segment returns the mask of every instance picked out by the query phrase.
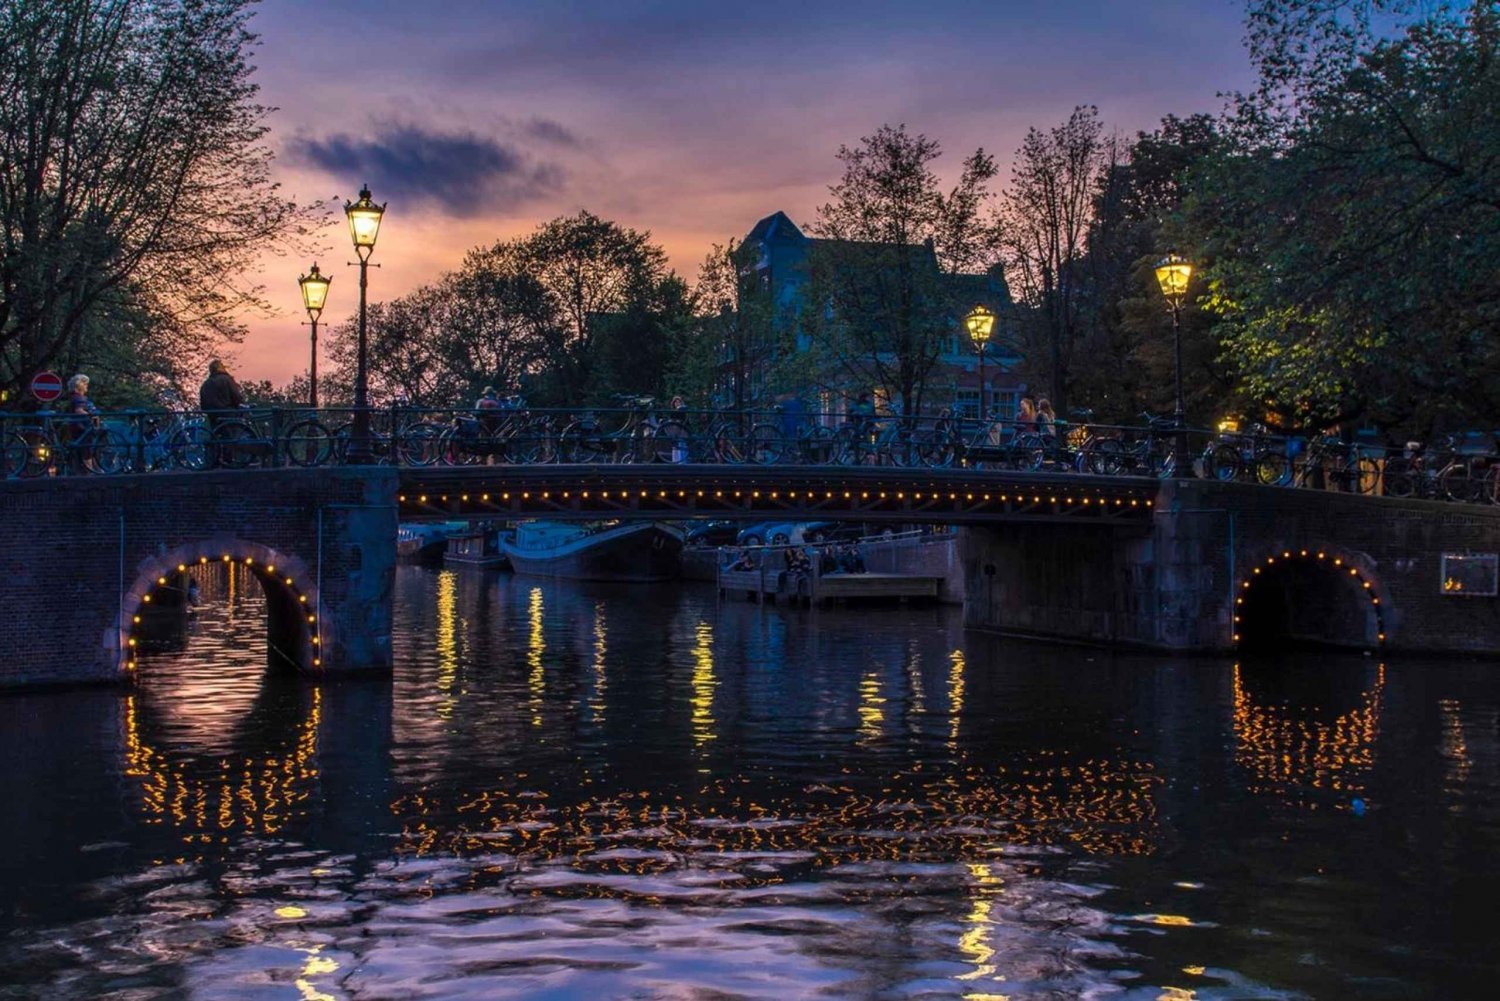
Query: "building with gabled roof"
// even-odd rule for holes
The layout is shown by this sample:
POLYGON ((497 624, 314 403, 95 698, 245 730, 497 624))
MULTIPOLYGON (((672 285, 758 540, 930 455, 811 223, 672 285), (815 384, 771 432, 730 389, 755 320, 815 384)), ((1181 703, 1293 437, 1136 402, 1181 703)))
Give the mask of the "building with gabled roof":
MULTIPOLYGON (((1011 417, 1027 387, 1017 372, 1021 358, 1008 344, 1006 332, 1014 327, 1014 305, 1002 274, 997 267, 984 274, 942 274, 933 245, 913 245, 908 249, 952 291, 955 300, 987 307, 998 316, 995 333, 985 353, 985 387, 979 386, 979 358, 964 329, 961 315, 953 318, 953 335, 942 350, 936 367, 928 380, 930 402, 942 407, 955 402, 969 415, 978 416, 982 408, 1001 418, 1011 417)), ((784 212, 778 211, 757 221, 740 245, 749 262, 744 270, 768 296, 777 325, 796 325, 806 306, 810 255, 816 246, 829 241, 807 236, 784 212)), ((799 330, 795 341, 801 351, 810 347, 805 336, 799 330)), ((849 393, 878 388, 850 386, 849 393)))

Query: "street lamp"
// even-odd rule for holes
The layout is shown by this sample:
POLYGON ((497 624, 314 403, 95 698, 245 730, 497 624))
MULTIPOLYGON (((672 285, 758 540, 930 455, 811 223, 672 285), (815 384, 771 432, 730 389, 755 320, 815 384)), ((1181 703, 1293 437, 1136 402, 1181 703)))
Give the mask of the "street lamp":
POLYGON ((978 356, 979 410, 978 416, 981 421, 985 418, 985 375, 984 371, 985 349, 991 337, 996 317, 994 313, 981 304, 975 306, 973 310, 965 316, 964 323, 978 356))
POLYGON ((354 392, 355 409, 349 459, 357 465, 370 461, 370 425, 367 384, 367 273, 369 257, 373 253, 385 206, 373 204, 367 183, 360 191, 358 201, 344 204, 352 239, 359 260, 360 276, 360 292, 356 376, 354 392))
POLYGON ((325 304, 331 277, 322 275, 317 264, 313 263, 307 275, 299 276, 298 280, 305 309, 309 317, 311 332, 310 383, 310 406, 314 409, 318 408, 317 377, 317 336, 318 322, 325 304))
POLYGON ((1178 443, 1176 451, 1176 462, 1181 463, 1186 455, 1186 442, 1183 432, 1185 425, 1185 411, 1183 390, 1180 321, 1181 306, 1186 293, 1193 269, 1192 264, 1172 251, 1155 266, 1155 274, 1162 292, 1169 304, 1172 318, 1174 343, 1175 398, 1174 423, 1178 433, 1178 443))

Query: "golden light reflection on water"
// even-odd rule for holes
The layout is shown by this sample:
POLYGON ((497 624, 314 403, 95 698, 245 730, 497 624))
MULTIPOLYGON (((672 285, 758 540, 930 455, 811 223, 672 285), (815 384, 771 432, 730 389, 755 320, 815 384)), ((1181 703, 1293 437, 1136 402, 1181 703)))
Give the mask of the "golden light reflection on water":
POLYGON ((219 777, 211 779, 195 774, 151 745, 144 736, 138 695, 131 693, 125 700, 125 775, 138 781, 138 806, 147 825, 164 825, 180 830, 183 844, 205 844, 226 839, 231 832, 278 833, 291 819, 305 815, 320 773, 316 761, 322 713, 322 692, 313 687, 289 753, 250 757, 226 755, 219 760, 219 777))
POLYGON ((338 971, 340 967, 339 963, 331 958, 320 954, 324 946, 320 944, 301 949, 307 957, 293 983, 304 1001, 336 1001, 335 996, 325 992, 313 983, 312 977, 326 977, 338 971))
POLYGON ((957 749, 960 727, 960 720, 964 705, 966 660, 962 649, 955 649, 949 654, 950 668, 948 678, 948 691, 950 722, 949 744, 951 749, 957 749))
POLYGON ((859 702, 858 711, 860 722, 859 733, 862 740, 873 740, 881 735, 885 718, 884 711, 886 700, 883 695, 881 682, 877 673, 869 672, 862 679, 859 686, 859 702))
POLYGON ((596 602, 594 609, 592 670, 593 674, 593 684, 589 700, 589 707, 594 722, 603 723, 605 715, 607 688, 606 662, 608 646, 607 625, 605 613, 606 604, 603 600, 596 602))
POLYGON ((532 715, 532 726, 542 726, 542 701, 545 690, 544 655, 546 648, 543 630, 544 602, 542 589, 534 586, 529 593, 528 604, 528 617, 529 631, 527 652, 529 705, 532 715))
POLYGON ((909 689, 911 693, 910 709, 913 713, 920 714, 925 713, 925 700, 921 674, 922 655, 919 642, 914 638, 909 640, 905 667, 909 689))
POLYGON ((700 746, 716 738, 713 710, 713 700, 718 683, 715 674, 712 627, 706 621, 701 621, 696 626, 695 635, 696 641, 692 651, 694 664, 691 678, 692 692, 691 704, 692 708, 691 721, 694 744, 700 746))
POLYGON ((1233 668, 1233 728, 1236 741, 1235 762, 1249 773, 1248 791, 1296 799, 1299 793, 1314 790, 1363 795, 1365 779, 1373 768, 1385 682, 1385 664, 1378 665, 1374 684, 1360 693, 1358 705, 1328 722, 1308 718, 1283 706, 1258 705, 1244 684, 1239 664, 1233 668))
POLYGON ((1002 891, 1002 881, 989 864, 969 864, 968 868, 974 884, 971 910, 965 920, 965 928, 958 942, 958 949, 974 968, 956 976, 958 980, 975 980, 996 975, 996 966, 991 962, 997 951, 989 944, 994 922, 991 915, 995 899, 1002 891))
POLYGON ((1462 785, 1468 779, 1472 764, 1464 729, 1460 704, 1457 699, 1439 699, 1438 706, 1442 721, 1442 732, 1440 752, 1447 761, 1446 778, 1450 786, 1462 785))
POLYGON ((437 686, 442 697, 437 706, 437 714, 444 719, 451 719, 456 701, 455 692, 459 660, 457 637, 457 574, 451 570, 439 571, 437 582, 437 625, 435 645, 438 660, 437 669, 437 686))

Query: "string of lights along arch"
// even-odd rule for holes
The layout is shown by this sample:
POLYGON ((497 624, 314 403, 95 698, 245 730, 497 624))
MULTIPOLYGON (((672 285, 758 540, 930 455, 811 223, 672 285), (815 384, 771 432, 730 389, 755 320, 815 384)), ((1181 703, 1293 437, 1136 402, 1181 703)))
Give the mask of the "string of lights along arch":
POLYGON ((1241 627, 1246 597, 1251 588, 1266 572, 1278 564, 1296 560, 1329 567, 1339 576, 1346 576, 1359 587, 1374 614, 1376 622, 1376 644, 1383 647, 1387 637, 1383 605, 1372 578, 1354 565, 1351 558, 1318 550, 1282 550, 1279 556, 1272 554, 1250 569, 1250 576, 1239 580, 1233 617, 1234 630, 1231 638, 1237 647, 1242 641, 1241 627))
POLYGON ((147 609, 161 598, 167 590, 178 588, 166 574, 172 571, 179 579, 195 566, 204 567, 216 562, 228 567, 243 567, 254 573, 268 592, 274 589, 283 592, 294 605, 310 649, 310 655, 304 659, 295 652, 279 650, 281 656, 304 667, 309 663, 314 669, 322 667, 321 651, 323 636, 315 600, 297 578, 279 570, 275 564, 259 562, 252 556, 240 558, 225 552, 216 560, 201 554, 194 563, 178 562, 174 571, 164 570, 157 575, 153 584, 131 611, 125 647, 125 666, 132 679, 139 665, 139 652, 145 640, 143 630, 147 609))

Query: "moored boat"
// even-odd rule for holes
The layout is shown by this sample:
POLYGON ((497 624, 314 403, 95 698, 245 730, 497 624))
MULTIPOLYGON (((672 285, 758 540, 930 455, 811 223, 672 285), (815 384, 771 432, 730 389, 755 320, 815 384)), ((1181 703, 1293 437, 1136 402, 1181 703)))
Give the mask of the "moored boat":
POLYGON ((500 547, 498 530, 481 530, 449 537, 444 555, 444 563, 491 568, 504 568, 510 561, 500 547))
POLYGON ((536 521, 519 524, 513 538, 502 538, 499 544, 517 574, 577 580, 646 582, 671 580, 679 577, 681 566, 682 534, 666 524, 642 522, 567 523, 536 521))

